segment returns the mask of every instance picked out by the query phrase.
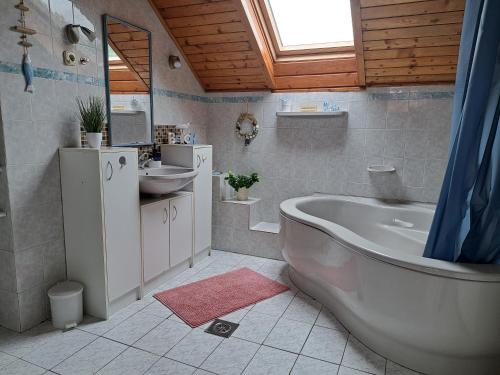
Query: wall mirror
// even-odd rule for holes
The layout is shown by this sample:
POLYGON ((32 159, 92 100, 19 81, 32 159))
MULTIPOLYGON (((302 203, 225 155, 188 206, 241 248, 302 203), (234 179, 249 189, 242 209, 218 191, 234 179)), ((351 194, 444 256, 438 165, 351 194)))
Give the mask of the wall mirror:
POLYGON ((120 19, 107 15, 103 15, 103 37, 104 57, 106 88, 106 99, 108 115, 108 129, 111 146, 133 146, 153 144, 154 129, 153 114, 152 67, 151 32, 120 19))

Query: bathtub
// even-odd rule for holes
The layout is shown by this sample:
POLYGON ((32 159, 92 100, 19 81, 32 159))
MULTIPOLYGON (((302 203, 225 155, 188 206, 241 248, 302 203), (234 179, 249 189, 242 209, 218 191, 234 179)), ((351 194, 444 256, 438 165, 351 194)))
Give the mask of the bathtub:
POLYGON ((491 375, 500 374, 500 265, 468 265, 423 258, 422 254, 434 212, 431 205, 390 203, 374 199, 347 196, 317 195, 286 200, 280 204, 281 228, 280 244, 283 256, 289 264, 290 279, 301 289, 326 305, 356 338, 379 354, 414 370, 428 374, 444 374, 491 375))

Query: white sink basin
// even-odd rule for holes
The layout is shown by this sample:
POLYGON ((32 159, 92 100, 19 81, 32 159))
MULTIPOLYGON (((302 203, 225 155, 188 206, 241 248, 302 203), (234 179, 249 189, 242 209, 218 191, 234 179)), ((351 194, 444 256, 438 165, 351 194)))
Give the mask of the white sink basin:
POLYGON ((166 194, 180 190, 192 181, 199 172, 189 168, 170 166, 165 166, 158 168, 149 168, 139 169, 139 184, 140 192, 150 194, 161 195, 166 194))

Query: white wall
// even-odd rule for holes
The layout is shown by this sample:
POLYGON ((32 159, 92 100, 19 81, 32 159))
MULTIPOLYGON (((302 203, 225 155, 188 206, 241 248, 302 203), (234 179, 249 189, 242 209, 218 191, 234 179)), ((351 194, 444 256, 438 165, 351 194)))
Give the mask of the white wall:
POLYGON ((224 172, 230 170, 239 173, 259 172, 263 180, 252 188, 251 195, 262 199, 259 210, 262 221, 279 222, 279 203, 288 198, 320 192, 430 202, 436 202, 445 169, 451 117, 453 86, 420 86, 369 89, 359 92, 276 94, 252 94, 253 103, 249 103, 248 110, 256 116, 261 126, 260 133, 249 147, 243 146, 243 141, 235 135, 234 125, 240 113, 247 110, 247 103, 219 103, 209 105, 209 117, 208 140, 214 147, 214 168, 224 172), (325 100, 348 111, 347 116, 331 118, 276 118, 276 111, 280 110, 280 98, 287 98, 297 107, 307 104, 316 104, 321 110, 325 100), (396 173, 389 175, 370 175, 367 171, 367 166, 372 164, 389 164, 396 167, 396 173))

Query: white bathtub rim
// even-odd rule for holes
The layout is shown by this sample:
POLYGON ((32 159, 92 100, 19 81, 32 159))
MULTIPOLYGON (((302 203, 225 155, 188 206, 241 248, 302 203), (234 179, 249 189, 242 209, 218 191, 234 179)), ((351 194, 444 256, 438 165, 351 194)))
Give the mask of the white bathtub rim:
POLYGON ((456 263, 421 257, 409 254, 395 253, 362 237, 349 229, 327 220, 307 214, 296 207, 299 202, 310 201, 318 199, 327 199, 348 201, 370 205, 408 208, 409 206, 417 211, 424 212, 433 211, 429 206, 414 204, 400 204, 394 205, 372 198, 356 197, 336 195, 323 195, 293 198, 283 201, 280 205, 280 214, 286 218, 320 230, 351 250, 377 260, 415 271, 444 277, 481 282, 500 282, 500 266, 492 264, 474 264, 456 263))

